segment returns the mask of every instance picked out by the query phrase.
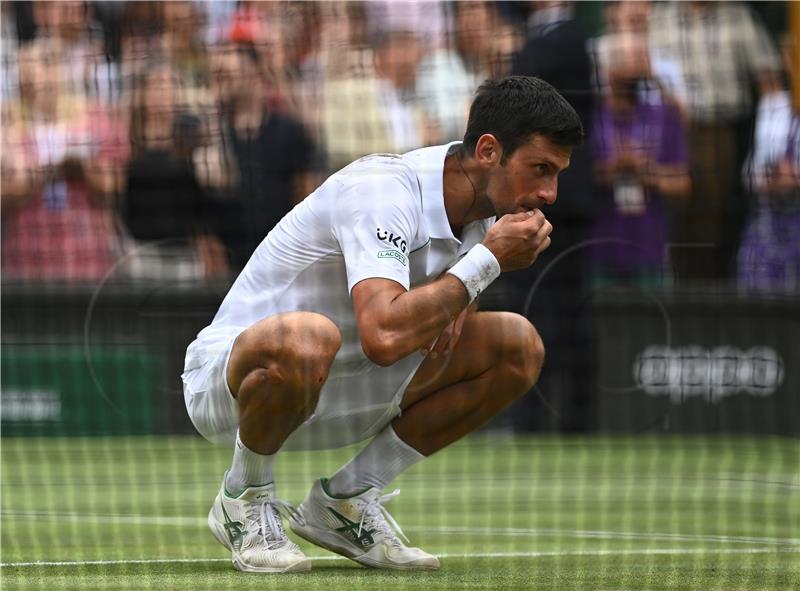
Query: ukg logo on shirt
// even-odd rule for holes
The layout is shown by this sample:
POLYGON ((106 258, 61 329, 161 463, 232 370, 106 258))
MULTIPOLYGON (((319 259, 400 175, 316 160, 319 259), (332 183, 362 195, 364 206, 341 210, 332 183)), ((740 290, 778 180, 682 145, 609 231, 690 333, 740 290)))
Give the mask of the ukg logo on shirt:
POLYGON ((679 404, 689 397, 703 396, 709 403, 717 403, 726 397, 742 393, 762 397, 773 395, 784 380, 784 362, 778 353, 770 347, 761 346, 743 350, 730 346, 707 348, 699 346, 690 346, 674 348, 662 345, 654 345, 648 347, 637 355, 633 365, 633 376, 638 387, 651 396, 669 395, 672 404, 679 404))
POLYGON ((401 253, 406 253, 407 247, 407 242, 401 236, 390 231, 381 230, 380 228, 376 228, 376 235, 378 239, 387 243, 388 244, 400 249, 401 253))

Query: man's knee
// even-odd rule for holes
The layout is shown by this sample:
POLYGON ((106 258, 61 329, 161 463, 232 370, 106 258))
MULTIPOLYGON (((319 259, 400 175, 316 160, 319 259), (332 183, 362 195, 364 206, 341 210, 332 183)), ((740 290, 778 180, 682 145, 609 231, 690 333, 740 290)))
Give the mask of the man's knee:
POLYGON ((249 372, 242 382, 238 392, 240 412, 243 416, 247 412, 260 412, 259 408, 269 407, 273 416, 280 414, 286 422, 290 422, 296 424, 303 421, 312 415, 318 402, 320 389, 311 385, 303 383, 294 384, 286 377, 290 375, 276 366, 271 365, 267 367, 256 368, 249 372), (275 407, 281 409, 275 413, 275 407))
POLYGON ((341 345, 341 335, 335 324, 327 317, 314 313, 301 312, 282 315, 278 318, 264 320, 241 335, 235 346, 237 368, 233 368, 234 377, 230 382, 235 382, 236 374, 244 374, 239 388, 245 386, 259 388, 278 387, 303 393, 318 393, 327 378, 334 359, 341 345))
POLYGON ((544 361, 545 351, 543 342, 537 330, 525 317, 512 313, 507 320, 508 329, 505 333, 505 340, 502 357, 500 361, 508 375, 518 386, 517 396, 520 396, 529 390, 537 381, 544 361))
POLYGON ((330 368, 341 345, 341 334, 335 324, 325 316, 313 313, 303 313, 301 319, 289 318, 285 325, 285 332, 279 342, 267 345, 268 351, 266 357, 276 360, 283 378, 289 385, 311 389, 320 389, 327 379, 330 368))

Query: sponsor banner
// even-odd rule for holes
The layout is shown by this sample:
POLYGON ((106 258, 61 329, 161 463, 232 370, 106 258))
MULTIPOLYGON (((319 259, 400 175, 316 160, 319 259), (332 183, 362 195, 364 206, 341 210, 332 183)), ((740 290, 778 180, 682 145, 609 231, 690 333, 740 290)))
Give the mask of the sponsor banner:
POLYGON ((800 330, 800 300, 749 298, 734 294, 614 294, 613 298, 606 294, 596 301, 599 373, 597 398, 598 426, 602 432, 645 432, 660 431, 690 433, 757 433, 791 435, 800 435, 800 347, 796 344, 800 330))
POLYGON ((633 365, 633 376, 637 386, 648 396, 668 396, 672 404, 682 404, 687 397, 700 396, 713 405, 719 403, 726 397, 742 394, 759 397, 773 396, 783 382, 785 369, 782 357, 771 347, 759 346, 744 350, 730 346, 708 348, 700 346, 672 347, 661 345, 652 345, 636 355, 633 365))

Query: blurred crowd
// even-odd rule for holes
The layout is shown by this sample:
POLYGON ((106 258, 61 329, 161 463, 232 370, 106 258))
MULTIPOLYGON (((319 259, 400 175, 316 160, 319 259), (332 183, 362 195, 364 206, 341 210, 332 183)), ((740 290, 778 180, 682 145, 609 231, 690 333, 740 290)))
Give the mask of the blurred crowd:
POLYGON ((540 76, 558 88, 581 114, 587 138, 561 180, 558 203, 546 212, 555 227, 552 247, 533 270, 509 277, 522 309, 531 305, 531 286, 541 283, 558 318, 580 303, 565 295, 608 285, 658 286, 712 281, 736 284, 745 289, 786 292, 800 289, 800 130, 790 91, 797 53, 792 36, 767 28, 754 4, 734 2, 607 2, 589 7, 565 2, 330 1, 324 2, 173 1, 172 2, 2 2, 2 279, 96 281, 112 274, 137 279, 232 278, 276 222, 333 171, 366 153, 395 152, 461 139, 472 94, 481 80, 515 74, 540 76), (600 27, 590 32, 579 15, 593 9, 600 27))

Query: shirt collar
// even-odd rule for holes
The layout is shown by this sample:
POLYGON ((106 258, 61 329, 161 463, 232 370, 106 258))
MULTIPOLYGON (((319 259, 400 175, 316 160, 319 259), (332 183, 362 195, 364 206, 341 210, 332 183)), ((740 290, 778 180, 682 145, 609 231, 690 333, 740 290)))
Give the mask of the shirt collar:
POLYGON ((571 11, 569 7, 564 5, 555 5, 550 7, 545 8, 534 11, 530 16, 528 20, 528 26, 529 30, 541 31, 551 26, 571 19, 571 11))
POLYGON ((451 229, 445 208, 443 190, 443 178, 445 158, 452 147, 460 144, 462 142, 452 142, 448 144, 424 148, 404 154, 404 158, 411 164, 415 171, 421 189, 423 216, 426 222, 430 237, 434 239, 448 239, 458 241, 451 229))

